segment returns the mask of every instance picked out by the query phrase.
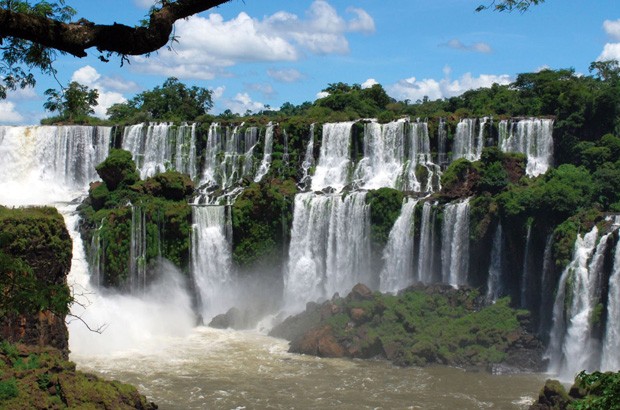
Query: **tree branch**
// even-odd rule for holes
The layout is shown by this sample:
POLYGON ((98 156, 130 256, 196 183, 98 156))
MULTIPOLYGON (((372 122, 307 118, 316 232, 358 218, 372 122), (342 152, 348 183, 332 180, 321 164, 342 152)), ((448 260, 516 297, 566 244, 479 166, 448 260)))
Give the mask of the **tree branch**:
POLYGON ((221 5, 231 0, 178 0, 173 2, 164 2, 161 7, 152 11, 147 25, 143 27, 131 27, 123 24, 101 25, 82 19, 77 22, 67 23, 31 14, 14 12, 6 9, 0 9, 0 39, 4 37, 13 37, 23 39, 79 57, 87 56, 86 50, 95 46, 99 51, 106 51, 126 55, 143 55, 157 50, 167 44, 174 25, 176 21, 221 5))

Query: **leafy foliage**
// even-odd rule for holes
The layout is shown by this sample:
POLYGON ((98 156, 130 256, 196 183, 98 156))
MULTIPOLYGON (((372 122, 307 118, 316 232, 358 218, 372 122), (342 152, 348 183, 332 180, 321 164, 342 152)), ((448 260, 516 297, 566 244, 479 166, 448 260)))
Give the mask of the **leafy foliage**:
POLYGON ((98 105, 98 99, 99 95, 96 89, 90 89, 86 86, 73 81, 64 89, 60 91, 53 89, 46 90, 44 94, 48 96, 48 100, 44 104, 44 108, 49 111, 58 111, 61 120, 65 120, 71 122, 76 122, 94 113, 93 107, 98 105))
POLYGON ((196 86, 188 87, 176 78, 170 76, 161 87, 157 86, 152 90, 142 92, 126 103, 115 104, 106 111, 111 121, 120 122, 140 122, 138 120, 176 121, 177 122, 194 120, 201 116, 206 114, 213 104, 211 90, 196 86))

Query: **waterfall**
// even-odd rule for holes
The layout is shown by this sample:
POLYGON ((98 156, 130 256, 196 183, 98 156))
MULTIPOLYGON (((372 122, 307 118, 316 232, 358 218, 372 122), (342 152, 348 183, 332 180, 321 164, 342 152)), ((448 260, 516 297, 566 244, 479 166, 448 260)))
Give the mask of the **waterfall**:
POLYGON ((444 118, 440 118, 437 132, 438 134, 438 165, 442 167, 446 166, 448 164, 447 151, 447 142, 448 136, 446 122, 444 118))
POLYGON ((45 204, 70 199, 80 195, 88 188, 88 183, 99 179, 94 167, 105 159, 109 152, 112 127, 76 126, 61 126, 57 127, 47 126, 21 127, 0 126, 0 156, 2 160, 0 167, 0 185, 3 191, 12 193, 5 200, 4 205, 45 204))
POLYGON ((521 284, 520 295, 520 306, 523 308, 529 308, 528 297, 530 296, 531 266, 530 256, 531 248, 531 224, 529 224, 527 230, 526 240, 524 254, 522 270, 521 284))
POLYGON ((442 228, 442 248, 441 252, 442 268, 442 278, 443 282, 455 286, 466 285, 467 281, 469 261, 469 198, 460 202, 447 204, 444 209, 444 216, 442 228))
POLYGON ((553 119, 538 119, 532 118, 515 122, 515 121, 502 120, 499 125, 499 147, 504 152, 517 152, 526 155, 527 160, 526 173, 529 176, 537 176, 546 172, 551 165, 553 153, 553 119))
MULTIPOLYGON (((618 240, 615 249, 615 254, 612 273, 609 282, 607 314, 607 323, 604 337, 602 350, 601 371, 618 371, 620 368, 620 240, 618 240)), ((615 225, 620 225, 620 217, 616 217, 615 225)))
POLYGON ((232 273, 231 256, 231 238, 227 237, 228 226, 231 222, 227 217, 226 206, 194 206, 192 211, 193 223, 192 227, 191 262, 192 275, 200 298, 199 308, 201 313, 205 318, 224 311, 233 306, 234 300, 231 291, 234 286, 235 279, 232 273))
POLYGON ((600 298, 600 287, 603 258, 610 234, 604 235, 597 244, 598 230, 596 226, 583 237, 579 235, 575 243, 573 259, 561 275, 553 310, 553 322, 547 354, 550 360, 549 371, 560 375, 565 378, 572 378, 578 371, 585 370, 592 371, 596 366, 594 354, 598 351, 591 336, 593 318, 592 313, 600 298))
POLYGON ((346 122, 342 123, 329 123, 323 125, 322 140, 319 159, 312 182, 311 190, 316 191, 331 187, 339 192, 348 182, 348 177, 351 160, 350 156, 351 132, 354 122, 346 122))
POLYGON ((491 260, 489 268, 486 299, 490 302, 495 302, 500 296, 502 292, 502 259, 503 237, 503 232, 501 222, 498 224, 494 234, 491 252, 491 260))
POLYGON ((105 264, 104 265, 105 257, 105 246, 100 234, 104 221, 103 219, 100 225, 95 231, 91 239, 91 248, 89 264, 90 270, 91 283, 97 287, 103 286, 102 279, 104 274, 105 264))
POLYGON ((390 232, 387 244, 383 252, 384 266, 380 275, 380 290, 383 292, 391 292, 395 293, 411 284, 413 280, 414 229, 414 212, 418 201, 410 198, 404 201, 400 215, 394 224, 390 232))
POLYGON ((310 182, 310 178, 309 172, 310 168, 314 165, 314 134, 315 124, 313 123, 310 127, 310 131, 309 140, 306 149, 304 159, 302 163, 302 176, 299 182, 300 189, 306 189, 307 184, 310 182))
POLYGON ((422 190, 422 184, 418 179, 416 175, 418 166, 424 167, 428 175, 426 182, 424 180, 425 192, 433 192, 433 179, 439 171, 439 167, 432 163, 430 144, 430 140, 428 132, 428 123, 418 121, 410 124, 408 143, 409 148, 407 168, 404 174, 406 179, 403 185, 403 190, 409 190, 418 192, 422 190))
POLYGON ((370 250, 369 233, 370 227, 368 206, 365 202, 365 192, 355 192, 345 196, 335 195, 316 195, 312 193, 299 194, 295 197, 294 214, 288 265, 284 280, 285 290, 285 299, 290 306, 297 306, 301 302, 329 297, 336 292, 348 292, 357 282, 365 282, 369 281, 370 250))
POLYGON ((184 124, 177 127, 170 123, 143 123, 125 127, 122 140, 122 148, 131 152, 142 179, 173 169, 179 172, 188 174, 194 180, 196 176, 196 147, 195 124, 191 125, 184 124))
POLYGON ((554 263, 552 254, 553 236, 551 232, 547 237, 547 238, 543 255, 543 266, 541 280, 540 309, 539 316, 539 334, 543 334, 547 332, 549 325, 548 319, 551 318, 549 314, 552 310, 553 306, 552 298, 550 297, 553 293, 553 285, 551 281, 551 275, 554 263))
POLYGON ((146 251, 147 245, 146 222, 146 216, 139 206, 131 205, 132 218, 131 221, 131 237, 129 263, 129 277, 130 289, 134 294, 145 291, 147 283, 146 272, 146 251))
POLYGON ((283 153, 282 157, 283 167, 288 169, 290 158, 289 150, 288 135, 285 129, 282 129, 283 143, 283 153))
POLYGON ((435 274, 434 258, 435 252, 434 246, 435 242, 435 224, 436 208, 429 202, 424 202, 422 214, 418 264, 418 278, 424 283, 431 283, 435 282, 434 278, 435 274))
POLYGON ((406 124, 405 119, 384 124, 373 122, 364 124, 364 157, 358 164, 355 171, 355 179, 360 186, 366 189, 376 189, 382 187, 396 187, 397 180, 403 171, 403 167, 405 158, 405 128, 406 124))
POLYGON ((204 163, 201 184, 214 185, 218 183, 218 167, 217 155, 220 151, 221 141, 221 126, 217 123, 212 123, 209 128, 206 145, 204 153, 204 163))
POLYGON ((271 122, 267 126, 265 134, 264 150, 264 154, 258 171, 254 179, 254 182, 259 182, 266 175, 269 170, 271 163, 272 159, 273 145, 273 141, 274 127, 271 122))
POLYGON ((455 160, 460 158, 464 158, 470 161, 475 161, 480 159, 483 147, 484 147, 484 135, 485 127, 489 120, 486 116, 480 120, 472 119, 462 119, 457 125, 456 134, 454 140, 452 151, 452 159, 455 160), (477 134, 476 132, 476 126, 477 122, 479 126, 477 134))

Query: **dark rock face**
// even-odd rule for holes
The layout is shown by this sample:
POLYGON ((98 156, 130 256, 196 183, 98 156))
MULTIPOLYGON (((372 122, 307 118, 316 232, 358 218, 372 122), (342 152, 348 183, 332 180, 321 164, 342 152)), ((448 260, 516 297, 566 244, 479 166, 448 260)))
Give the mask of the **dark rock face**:
POLYGON ((19 263, 13 268, 4 266, 2 274, 6 278, 12 278, 18 286, 8 286, 6 281, 2 282, 4 301, 0 305, 0 314, 5 309, 4 313, 0 318, 0 338, 7 341, 39 346, 53 346, 68 356, 68 333, 65 323, 65 317, 70 299, 70 293, 66 283, 66 277, 70 270, 72 253, 72 241, 65 227, 64 220, 54 208, 7 209, 2 207, 0 214, 1 237, 0 250, 5 257, 19 263), (40 306, 45 306, 41 311, 40 306))

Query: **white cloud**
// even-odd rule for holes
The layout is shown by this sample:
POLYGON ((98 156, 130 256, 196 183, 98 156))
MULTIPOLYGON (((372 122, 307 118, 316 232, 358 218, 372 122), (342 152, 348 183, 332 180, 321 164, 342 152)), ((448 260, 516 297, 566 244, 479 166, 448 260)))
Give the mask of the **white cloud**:
POLYGON ((219 86, 214 89, 210 90, 212 91, 212 97, 213 101, 216 101, 220 99, 223 95, 226 89, 226 87, 224 86, 219 86))
POLYGON ((155 0, 134 0, 134 4, 136 4, 136 6, 147 9, 154 5, 155 4, 155 0))
POLYGON ((267 72, 268 76, 279 82, 290 83, 296 82, 302 79, 304 76, 302 73, 295 69, 283 69, 279 70, 273 69, 269 69, 267 72))
POLYGON ((173 50, 163 49, 156 55, 149 58, 135 56, 133 67, 141 72, 166 75, 184 79, 190 78, 208 80, 218 76, 226 75, 226 69, 241 62, 254 62, 297 61, 306 53, 323 54, 346 53, 350 50, 346 35, 350 33, 369 33, 374 31, 374 19, 362 9, 352 8, 347 11, 354 17, 347 22, 326 0, 315 0, 303 17, 283 10, 261 19, 253 18, 243 12, 233 19, 226 20, 219 14, 213 13, 207 17, 193 16, 176 24, 175 33, 178 43, 173 44, 173 50))
POLYGON ((118 85, 121 80, 108 78, 98 73, 96 69, 91 66, 87 65, 75 71, 72 76, 71 81, 75 81, 92 89, 96 89, 99 93, 98 101, 98 105, 94 107, 95 114, 94 115, 100 118, 107 118, 106 112, 108 108, 114 104, 127 102, 127 99, 122 94, 116 91, 109 91, 106 86, 106 84, 118 85))
POLYGON ((603 27, 606 33, 612 38, 616 40, 620 41, 620 19, 614 21, 610 20, 605 20, 603 24, 603 27))
POLYGON ((15 124, 23 122, 24 118, 16 109, 15 103, 8 101, 0 101, 0 123, 7 124, 15 124))
POLYGON ((511 82, 510 76, 505 74, 501 75, 489 75, 485 74, 475 77, 470 73, 464 74, 460 79, 454 80, 450 80, 449 75, 451 71, 449 67, 444 68, 445 77, 438 81, 434 79, 425 79, 419 80, 414 77, 401 80, 395 84, 387 88, 388 91, 395 99, 416 101, 426 96, 432 100, 457 96, 469 90, 488 87, 495 83, 505 85, 511 82))
POLYGON ((234 98, 225 100, 223 105, 228 109, 230 109, 233 113, 244 114, 246 111, 257 112, 265 109, 265 105, 263 103, 252 100, 248 93, 237 93, 234 98))
POLYGON ((373 86, 377 84, 379 84, 374 78, 370 78, 368 79, 360 85, 364 89, 370 88, 373 86))
POLYGON ((491 53, 492 49, 490 45, 486 43, 482 42, 477 42, 470 45, 466 45, 458 39, 454 38, 445 43, 440 44, 440 46, 464 51, 468 51, 480 53, 491 53))
POLYGON ((620 61, 620 43, 606 43, 602 52, 597 59, 599 61, 616 60, 620 61))
POLYGON ((247 90, 259 92, 265 98, 270 98, 274 97, 277 93, 271 84, 265 83, 252 83, 250 84, 246 84, 244 85, 247 90))
POLYGON ((316 94, 316 99, 319 99, 324 98, 330 95, 331 94, 325 91, 321 91, 316 94))

